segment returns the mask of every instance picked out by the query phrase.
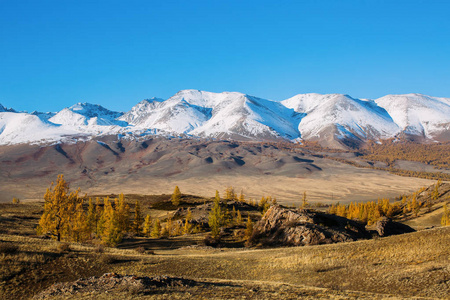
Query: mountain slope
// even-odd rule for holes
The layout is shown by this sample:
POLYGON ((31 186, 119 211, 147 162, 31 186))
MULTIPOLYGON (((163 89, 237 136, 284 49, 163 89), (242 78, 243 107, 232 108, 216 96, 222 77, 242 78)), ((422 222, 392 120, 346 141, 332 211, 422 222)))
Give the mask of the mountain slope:
POLYGON ((388 95, 375 100, 376 103, 387 111, 394 121, 402 130, 407 135, 419 136, 426 138, 433 138, 442 134, 442 132, 448 132, 450 129, 450 98, 440 98, 417 94, 407 94, 403 95, 388 95))
POLYGON ((367 139, 379 139, 391 137, 398 133, 400 129, 385 110, 372 101, 355 99, 347 95, 337 94, 319 95, 321 94, 301 94, 281 102, 287 107, 292 108, 299 113, 305 114, 298 127, 303 139, 312 140, 317 140, 328 146, 335 146, 337 142, 344 142, 345 144, 362 142, 367 139))
POLYGON ((40 142, 44 143, 63 139, 64 136, 73 135, 79 135, 79 132, 67 128, 63 128, 57 125, 43 120, 37 116, 25 113, 2 112, 0 115, 0 144, 14 144, 34 142, 40 142))
POLYGON ((99 105, 86 103, 78 103, 70 107, 65 108, 59 112, 49 119, 50 122, 57 124, 75 126, 80 126, 99 125, 106 126, 113 125, 126 126, 126 123, 115 120, 123 114, 123 113, 111 111, 99 105))
POLYGON ((206 137, 247 139, 252 138, 274 138, 278 137, 297 138, 299 134, 295 124, 297 120, 295 112, 276 102, 262 99, 234 92, 215 93, 192 90, 183 90, 167 100, 153 99, 142 101, 119 119, 126 121, 138 128, 156 128, 180 134, 182 133, 206 137))
POLYGON ((199 107, 188 102, 183 99, 176 101, 169 99, 165 101, 157 98, 153 98, 148 100, 144 100, 139 103, 121 117, 118 119, 128 122, 138 128, 146 129, 147 128, 155 128, 178 133, 187 133, 207 120, 210 114, 210 109, 199 107))

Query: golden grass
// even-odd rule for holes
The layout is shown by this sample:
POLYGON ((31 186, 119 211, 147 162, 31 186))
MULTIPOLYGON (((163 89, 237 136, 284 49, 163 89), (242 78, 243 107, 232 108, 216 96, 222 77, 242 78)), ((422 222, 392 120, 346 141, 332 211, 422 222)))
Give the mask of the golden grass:
MULTIPOLYGON (((12 288, 10 284, 29 283, 23 276, 24 272, 30 272, 32 280, 40 282, 39 272, 32 271, 48 266, 46 274, 59 274, 55 281, 41 282, 35 292, 57 281, 64 281, 111 272, 144 276, 170 275, 175 276, 182 276, 200 281, 215 282, 225 281, 231 283, 228 288, 217 285, 206 290, 210 289, 209 293, 215 290, 220 295, 231 293, 237 296, 240 289, 244 296, 257 285, 261 298, 276 299, 273 292, 285 284, 286 294, 302 291, 306 296, 320 298, 328 293, 330 300, 342 293, 342 299, 373 298, 375 293, 383 296, 447 298, 450 293, 450 247, 448 243, 450 236, 450 227, 446 227, 379 239, 338 244, 302 247, 267 249, 234 249, 186 248, 156 251, 155 255, 141 254, 131 249, 105 248, 105 253, 95 253, 95 247, 71 243, 69 253, 61 254, 58 250, 59 242, 9 235, 0 235, 0 241, 19 245, 19 253, 0 256, 3 272, 8 264, 15 262, 18 269, 9 270, 22 280, 7 279, 2 281, 2 290, 11 294, 17 293, 17 288, 12 288), (61 274, 76 266, 80 269, 70 274, 61 274), (311 287, 320 288, 321 296, 311 287)), ((193 295, 209 295, 205 290, 191 288, 165 291, 173 299, 187 297, 189 292, 193 295)), ((119 299, 127 299, 130 295, 125 293, 113 296, 119 299)), ((151 295, 155 299, 163 299, 161 295, 151 295)))
POLYGON ((450 293, 449 283, 450 277, 450 247, 448 243, 450 236, 450 228, 441 228, 431 230, 374 240, 339 244, 306 247, 259 250, 226 250, 222 252, 202 250, 179 250, 155 252, 160 255, 149 257, 143 257, 143 263, 116 267, 119 272, 145 275, 162 273, 193 278, 216 278, 232 280, 249 280, 278 281, 286 283, 337 289, 353 290, 409 296, 444 297, 450 293))

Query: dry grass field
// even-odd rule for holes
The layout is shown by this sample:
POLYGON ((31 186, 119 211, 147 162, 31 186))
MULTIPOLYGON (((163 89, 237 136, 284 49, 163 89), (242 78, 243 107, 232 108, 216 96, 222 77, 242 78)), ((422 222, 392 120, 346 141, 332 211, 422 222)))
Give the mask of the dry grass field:
MULTIPOLYGON (((187 278, 200 283, 194 287, 166 288, 147 291, 112 291, 103 298, 113 297, 126 298, 133 296, 147 296, 151 298, 181 298, 186 296, 210 298, 244 298, 247 294, 249 298, 306 297, 328 299, 338 298, 343 299, 405 297, 450 298, 450 248, 448 244, 450 228, 438 228, 425 231, 373 240, 331 245, 260 250, 256 249, 213 249, 201 247, 187 247, 174 250, 161 250, 151 254, 142 254, 130 249, 108 249, 99 254, 95 247, 71 244, 68 250, 61 250, 60 243, 32 238, 7 235, 0 235, 2 250, 8 245, 16 245, 18 250, 1 254, 2 275, 1 289, 4 299, 29 297, 56 282, 68 281, 100 275, 107 272, 145 276, 166 275, 187 278)), ((83 294, 81 289, 81 293, 68 293, 60 296, 84 299, 88 296, 83 294)), ((103 293, 97 290, 90 299, 98 298, 103 293)))
POLYGON ((28 299, 57 282, 67 282, 111 272, 148 277, 164 275, 182 279, 191 283, 183 285, 136 288, 121 286, 107 290, 89 290, 83 287, 69 288, 52 295, 52 299, 128 299, 136 298, 163 299, 372 299, 398 299, 414 297, 422 297, 430 299, 450 299, 450 227, 440 227, 397 236, 339 244, 285 248, 263 249, 229 248, 211 248, 202 244, 205 233, 173 238, 159 239, 135 238, 133 243, 126 243, 120 248, 104 248, 91 244, 68 244, 34 237, 34 228, 42 208, 40 203, 24 203, 19 205, 3 204, 0 208, 0 220, 2 231, 0 235, 0 264, 1 268, 0 293, 2 299, 28 299), (145 245, 154 251, 141 251, 139 245, 145 245))

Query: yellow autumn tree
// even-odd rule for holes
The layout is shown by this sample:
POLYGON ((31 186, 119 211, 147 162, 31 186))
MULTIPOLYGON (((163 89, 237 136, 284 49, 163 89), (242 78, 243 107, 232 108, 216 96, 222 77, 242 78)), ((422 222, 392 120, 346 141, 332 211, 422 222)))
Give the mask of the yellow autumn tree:
POLYGON ((114 246, 121 242, 123 237, 123 233, 120 228, 116 212, 108 198, 106 198, 104 202, 104 209, 101 220, 102 227, 102 231, 101 235, 104 243, 110 246, 114 246))
POLYGON ((245 196, 243 190, 241 190, 238 200, 240 202, 245 202, 245 196))
POLYGON ((245 236, 245 240, 247 240, 247 241, 251 238, 253 231, 253 224, 251 219, 250 216, 248 216, 246 225, 245 236))
POLYGON ((228 201, 235 200, 237 198, 236 195, 236 194, 233 187, 231 186, 230 186, 226 188, 225 193, 225 202, 228 201))
POLYGON ((80 242, 87 240, 90 236, 90 232, 87 223, 85 210, 84 212, 83 208, 83 202, 81 201, 76 204, 74 211, 75 213, 69 216, 69 223, 67 235, 71 241, 80 242))
POLYGON ((220 198, 219 193, 220 192, 216 191, 216 196, 215 196, 213 208, 209 214, 208 224, 211 229, 211 234, 214 238, 218 236, 220 232, 220 228, 223 226, 223 222, 224 216, 220 203, 220 198))
POLYGON ((152 229, 152 220, 150 215, 148 214, 147 214, 144 220, 143 230, 142 231, 145 236, 148 237, 150 236, 152 229))
POLYGON ((189 207, 187 213, 185 220, 183 231, 183 234, 187 234, 191 233, 192 227, 191 220, 192 222, 192 213, 189 207))
POLYGON ((63 174, 57 176, 56 184, 52 183, 50 187, 47 190, 44 196, 45 203, 44 204, 44 211, 40 219, 37 230, 38 234, 49 234, 58 241, 67 237, 69 232, 70 216, 75 214, 77 205, 82 200, 78 196, 79 190, 71 192, 69 188, 69 184, 65 181, 63 174))
POLYGON ((308 205, 307 197, 306 192, 305 190, 302 197, 302 208, 306 208, 308 205))
POLYGON ((450 224, 450 212, 448 211, 447 204, 444 204, 444 210, 441 220, 441 225, 444 226, 449 226, 450 224))
POLYGON ((152 238, 153 237, 158 238, 161 236, 161 227, 160 220, 157 218, 154 223, 153 228, 150 234, 152 238))
POLYGON ((115 212, 116 212, 119 229, 121 231, 125 232, 129 231, 130 227, 130 209, 129 205, 125 203, 124 196, 122 192, 119 196, 119 198, 115 200, 115 212))
POLYGON ((94 233, 96 230, 97 216, 97 212, 92 200, 92 198, 89 198, 87 215, 86 216, 86 225, 87 229, 90 233, 94 233))
POLYGON ((135 208, 135 214, 133 224, 133 230, 136 235, 138 235, 141 233, 142 227, 142 218, 139 201, 136 201, 135 208))
POLYGON ((172 195, 171 200, 173 205, 175 206, 179 206, 181 201, 181 194, 180 190, 178 186, 176 186, 172 195))

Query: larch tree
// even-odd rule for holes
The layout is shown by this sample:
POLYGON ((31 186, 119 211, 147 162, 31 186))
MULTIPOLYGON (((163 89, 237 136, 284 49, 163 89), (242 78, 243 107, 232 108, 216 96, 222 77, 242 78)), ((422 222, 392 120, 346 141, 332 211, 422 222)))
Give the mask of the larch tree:
POLYGON ((245 238, 247 241, 251 238, 253 231, 253 224, 251 219, 250 216, 248 216, 246 226, 245 234, 245 238))
POLYGON ((87 214, 86 219, 86 226, 89 232, 91 233, 95 233, 98 219, 97 211, 96 208, 93 203, 92 198, 89 198, 89 202, 87 214))
POLYGON ((79 190, 71 192, 69 188, 69 184, 64 180, 64 176, 62 174, 57 177, 56 184, 52 183, 45 193, 44 198, 45 202, 44 207, 44 211, 39 222, 37 230, 39 234, 49 234, 58 241, 67 237, 70 220, 70 216, 74 214, 77 204, 83 200, 78 197, 79 190))
POLYGON ((302 208, 306 208, 308 205, 307 197, 306 195, 306 191, 304 191, 302 199, 302 208))
POLYGON ((231 186, 229 186, 225 191, 225 201, 229 201, 234 200, 236 199, 236 195, 233 187, 231 186))
POLYGON ((147 237, 149 237, 151 233, 152 229, 152 220, 150 215, 148 214, 147 214, 144 220, 143 230, 142 230, 144 235, 147 237))
POLYGON ((153 224, 153 228, 150 235, 152 236, 150 237, 159 238, 161 235, 161 226, 160 221, 157 217, 153 224))
POLYGON ((142 216, 141 214, 139 201, 137 199, 135 206, 135 211, 133 225, 133 230, 136 235, 137 235, 141 234, 142 226, 142 216))
POLYGON ((223 213, 220 204, 220 198, 219 193, 220 192, 216 191, 216 196, 214 201, 214 205, 209 215, 209 217, 208 224, 211 229, 211 235, 214 237, 218 236, 220 232, 220 227, 222 226, 223 222, 223 213))
POLYGON ((241 214, 239 210, 237 210, 236 217, 236 225, 240 225, 242 222, 242 218, 241 214))
POLYGON ((76 204, 73 215, 69 216, 70 222, 69 221, 68 231, 67 235, 69 236, 71 240, 76 242, 80 242, 84 241, 88 239, 90 235, 89 227, 87 226, 86 215, 85 211, 83 209, 83 202, 81 201, 76 204))
POLYGON ((130 227, 130 210, 129 206, 125 202, 123 193, 119 194, 119 198, 115 200, 115 209, 117 216, 119 228, 121 231, 125 232, 129 231, 130 227))
POLYGON ((187 213, 185 220, 183 231, 183 234, 189 234, 191 232, 192 228, 192 223, 191 225, 192 217, 192 213, 189 207, 187 213))
POLYGON ((102 234, 101 232, 103 242, 108 245, 114 246, 121 242, 123 237, 123 233, 120 228, 116 212, 108 198, 106 198, 104 202, 104 211, 102 215, 101 221, 102 227, 102 234))
POLYGON ((245 196, 243 190, 241 190, 238 200, 240 202, 245 202, 245 196))
POLYGON ((443 207, 444 209, 444 211, 441 220, 441 225, 444 226, 449 226, 450 224, 450 212, 448 210, 446 202, 443 207))
POLYGON ((171 200, 173 205, 175 206, 179 206, 181 201, 181 194, 180 190, 178 186, 176 186, 172 195, 171 200))

